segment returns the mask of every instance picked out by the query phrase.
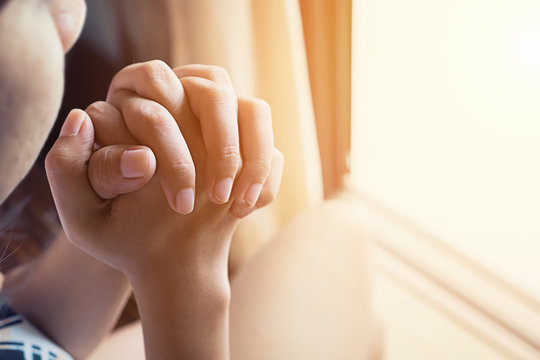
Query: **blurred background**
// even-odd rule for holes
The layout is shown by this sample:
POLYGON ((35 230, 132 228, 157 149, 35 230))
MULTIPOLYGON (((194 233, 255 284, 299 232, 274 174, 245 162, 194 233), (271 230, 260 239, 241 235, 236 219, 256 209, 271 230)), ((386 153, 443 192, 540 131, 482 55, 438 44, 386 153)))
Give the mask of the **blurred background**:
MULTIPOLYGON (((373 334, 374 359, 540 359, 540 180, 540 106, 540 3, 533 0, 260 0, 159 0, 88 0, 88 17, 81 39, 67 56, 65 99, 52 140, 71 107, 84 108, 94 101, 104 99, 111 77, 121 68, 131 63, 159 58, 174 66, 192 63, 216 64, 228 70, 238 93, 264 98, 272 106, 276 145, 287 158, 282 188, 274 204, 243 221, 234 239, 231 255, 231 275, 292 219, 336 196, 353 204, 359 224, 371 236, 373 250, 368 255, 373 267, 365 286, 371 305, 365 310, 376 315, 382 325, 373 334)), ((20 217, 3 233, 10 245, 1 251, 11 255, 2 262, 2 272, 39 254, 60 230, 43 171, 43 156, 0 212, 25 204, 20 217)), ((135 304, 130 301, 118 327, 138 319, 135 304)))
POLYGON ((528 0, 466 1, 437 1, 353 0, 353 47, 351 183, 360 188, 364 195, 396 216, 393 221, 415 238, 399 245, 399 232, 383 235, 385 244, 405 258, 423 279, 432 278, 433 287, 409 284, 409 292, 414 288, 432 301, 430 308, 441 307, 447 314, 423 312, 407 298, 408 306, 393 305, 396 312, 418 310, 413 316, 396 314, 408 323, 406 338, 401 338, 392 318, 388 319, 388 356, 393 346, 405 341, 433 349, 432 355, 422 355, 414 350, 406 358, 539 358, 540 260, 540 171, 537 165, 540 154, 540 3, 528 0), (463 327, 483 338, 496 352, 474 345, 464 338, 463 327), (440 305, 451 300, 451 292, 457 303, 440 305), (442 324, 449 316, 455 323, 442 324), (472 309, 477 319, 467 312, 472 309))

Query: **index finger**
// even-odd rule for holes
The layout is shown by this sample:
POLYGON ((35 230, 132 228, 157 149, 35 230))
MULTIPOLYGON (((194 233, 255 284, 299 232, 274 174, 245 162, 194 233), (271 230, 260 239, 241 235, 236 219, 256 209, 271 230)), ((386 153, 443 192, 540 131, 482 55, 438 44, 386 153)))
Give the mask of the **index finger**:
POLYGON ((175 117, 185 105, 183 88, 178 78, 174 72, 165 62, 158 60, 148 61, 148 62, 133 64, 124 68, 117 73, 111 82, 107 96, 107 102, 114 96, 116 92, 123 90, 128 90, 140 96, 154 101, 160 104, 164 107, 175 117))
POLYGON ((111 83, 107 97, 107 101, 113 104, 123 113, 128 129, 142 144, 150 147, 156 154, 158 165, 158 172, 162 186, 171 207, 180 213, 189 213, 193 210, 195 179, 195 168, 186 142, 179 128, 179 120, 189 118, 181 115, 190 113, 182 85, 172 69, 160 59, 128 66, 116 74, 111 83), (132 95, 125 95, 126 91, 132 95), (129 99, 127 103, 123 102, 129 99))
POLYGON ((168 110, 156 102, 141 97, 129 91, 119 90, 110 99, 111 104, 117 107, 122 114, 126 125, 133 137, 143 145, 147 146, 155 153, 157 161, 157 173, 160 179, 162 187, 171 208, 182 214, 190 213, 193 209, 195 198, 195 167, 186 142, 175 120, 168 110))

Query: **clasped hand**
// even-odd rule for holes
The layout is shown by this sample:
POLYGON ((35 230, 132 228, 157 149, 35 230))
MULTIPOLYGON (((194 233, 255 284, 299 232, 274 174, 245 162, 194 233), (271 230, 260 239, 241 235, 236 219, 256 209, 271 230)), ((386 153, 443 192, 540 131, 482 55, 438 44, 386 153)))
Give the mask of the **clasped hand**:
POLYGON ((238 219, 271 202, 278 191, 283 167, 283 155, 274 147, 270 107, 263 100, 237 96, 226 72, 217 66, 191 65, 172 69, 159 60, 127 66, 115 76, 111 83, 106 101, 96 102, 84 110, 74 110, 68 116, 58 139, 46 159, 46 169, 57 208, 65 231, 71 242, 95 257, 129 275, 148 270, 167 262, 179 264, 226 253, 238 219))

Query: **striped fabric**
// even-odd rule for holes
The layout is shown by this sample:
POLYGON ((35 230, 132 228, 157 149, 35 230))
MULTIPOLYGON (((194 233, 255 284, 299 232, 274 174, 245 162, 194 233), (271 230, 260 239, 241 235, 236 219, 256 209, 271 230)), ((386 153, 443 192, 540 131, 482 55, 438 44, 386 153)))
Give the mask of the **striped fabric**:
POLYGON ((68 354, 53 343, 23 318, 5 305, 0 293, 0 360, 74 360, 68 354))

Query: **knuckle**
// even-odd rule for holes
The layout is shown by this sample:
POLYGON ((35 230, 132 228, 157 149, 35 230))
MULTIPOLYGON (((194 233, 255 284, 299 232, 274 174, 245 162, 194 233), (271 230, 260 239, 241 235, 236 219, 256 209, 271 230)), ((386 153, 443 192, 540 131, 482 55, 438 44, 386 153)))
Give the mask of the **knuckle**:
POLYGON ((180 73, 180 76, 188 74, 195 77, 201 77, 217 83, 226 84, 230 84, 230 78, 228 72, 222 67, 215 65, 195 64, 191 64, 173 68, 173 70, 178 76, 180 73))
POLYGON ((160 89, 163 82, 167 80, 169 76, 169 72, 170 68, 166 63, 161 60, 153 60, 141 64, 139 69, 146 83, 154 89, 160 89))
POLYGON ((142 126, 150 132, 161 132, 165 131, 169 128, 168 121, 170 114, 164 107, 156 103, 148 101, 150 102, 146 102, 138 104, 130 104, 128 110, 131 115, 140 122, 142 126))
POLYGON ((113 177, 109 166, 111 162, 112 158, 110 149, 104 148, 100 150, 101 154, 96 158, 94 158, 94 161, 90 161, 90 166, 89 170, 90 176, 94 185, 108 185, 112 184, 113 177))
POLYGON ((220 161, 224 163, 228 166, 237 170, 240 166, 241 158, 238 145, 227 145, 221 149, 218 156, 220 161))
POLYGON ((59 165, 58 161, 58 157, 56 153, 54 148, 46 155, 45 162, 45 168, 47 173, 51 173, 55 171, 59 165))
POLYGON ((165 118, 169 115, 168 111, 164 108, 156 103, 152 102, 145 102, 139 106, 138 111, 139 115, 147 121, 158 121, 165 118))
POLYGON ((70 158, 69 153, 62 148, 58 145, 55 145, 49 152, 46 156, 45 161, 45 166, 46 172, 50 174, 58 172, 63 170, 71 166, 74 162, 74 160, 70 158))
POLYGON ((223 67, 215 65, 207 65, 207 67, 210 73, 218 75, 221 75, 228 76, 228 74, 226 70, 223 67))
POLYGON ((210 99, 215 106, 219 108, 221 106, 226 106, 236 100, 236 98, 232 92, 229 88, 220 84, 216 84, 208 89, 209 95, 208 93, 210 99))
POLYGON ((228 81, 229 77, 228 72, 222 67, 214 65, 209 65, 207 69, 208 69, 208 74, 210 78, 214 81, 228 81))
POLYGON ((260 157, 246 162, 245 166, 245 170, 250 172, 254 177, 260 180, 265 180, 269 174, 271 169, 271 157, 260 157))
POLYGON ((178 161, 172 166, 175 173, 178 173, 182 174, 182 177, 189 181, 191 181, 195 179, 195 169, 194 164, 190 161, 184 159, 179 161, 178 161))
POLYGON ((160 60, 151 60, 145 62, 141 64, 140 69, 145 74, 151 76, 155 74, 159 74, 165 71, 169 68, 167 64, 164 61, 160 60))

